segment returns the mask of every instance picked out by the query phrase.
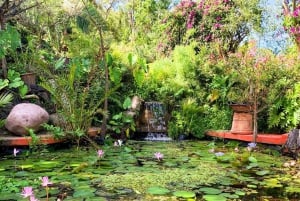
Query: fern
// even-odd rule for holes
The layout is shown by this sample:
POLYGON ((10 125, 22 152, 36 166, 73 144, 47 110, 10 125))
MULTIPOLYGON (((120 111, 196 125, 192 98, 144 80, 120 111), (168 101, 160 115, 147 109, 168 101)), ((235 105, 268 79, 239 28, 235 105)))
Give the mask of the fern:
POLYGON ((9 93, 4 93, 0 94, 0 107, 3 107, 9 103, 13 100, 13 95, 9 93))

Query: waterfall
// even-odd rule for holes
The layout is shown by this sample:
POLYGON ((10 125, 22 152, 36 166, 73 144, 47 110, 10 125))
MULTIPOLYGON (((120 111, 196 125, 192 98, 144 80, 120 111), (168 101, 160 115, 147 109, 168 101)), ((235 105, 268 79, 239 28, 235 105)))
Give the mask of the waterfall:
POLYGON ((166 114, 166 110, 162 102, 144 102, 143 104, 141 116, 140 116, 137 128, 138 133, 139 132, 145 133, 147 134, 144 140, 159 141, 168 141, 172 139, 167 136, 167 127, 166 114))

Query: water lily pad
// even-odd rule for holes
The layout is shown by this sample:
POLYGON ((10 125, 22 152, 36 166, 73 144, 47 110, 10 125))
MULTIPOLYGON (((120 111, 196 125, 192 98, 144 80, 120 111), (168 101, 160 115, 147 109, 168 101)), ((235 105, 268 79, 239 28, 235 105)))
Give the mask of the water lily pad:
POLYGON ((30 173, 26 171, 18 171, 17 174, 16 172, 14 176, 19 177, 26 177, 30 175, 30 173))
POLYGON ((169 167, 176 167, 179 165, 177 163, 173 162, 168 162, 168 161, 164 163, 164 166, 169 167))
POLYGON ((260 170, 262 171, 257 171, 256 174, 260 176, 266 175, 270 173, 270 171, 268 170, 260 170))
POLYGON ((222 194, 218 194, 220 195, 230 199, 238 199, 239 197, 240 196, 236 194, 226 193, 220 193, 222 194))
POLYGON ((270 179, 265 179, 264 182, 265 185, 263 185, 267 188, 273 188, 282 187, 282 185, 279 181, 278 179, 272 178, 270 179))
POLYGON ((151 187, 147 189, 147 193, 154 195, 161 195, 168 194, 170 191, 168 189, 161 187, 151 187))
POLYGON ((203 188, 198 189, 205 194, 214 195, 222 193, 223 192, 219 189, 207 187, 203 187, 203 188))
POLYGON ((227 198, 221 195, 204 195, 203 198, 204 200, 209 201, 226 201, 227 199, 227 198))
POLYGON ((236 193, 235 194, 240 196, 244 196, 246 193, 243 191, 238 190, 234 192, 236 193))
POLYGON ((85 189, 81 189, 79 190, 75 190, 75 191, 73 195, 74 198, 87 198, 95 196, 95 195, 93 190, 85 189))
POLYGON ((174 196, 184 198, 193 198, 197 195, 193 192, 191 191, 177 191, 173 193, 174 196))
POLYGON ((289 193, 300 193, 300 187, 298 186, 290 186, 286 188, 286 192, 289 193))
POLYGON ((247 187, 249 188, 256 189, 257 187, 257 185, 252 184, 248 184, 247 187))
POLYGON ((255 157, 251 156, 247 159, 252 163, 257 163, 257 159, 255 157))

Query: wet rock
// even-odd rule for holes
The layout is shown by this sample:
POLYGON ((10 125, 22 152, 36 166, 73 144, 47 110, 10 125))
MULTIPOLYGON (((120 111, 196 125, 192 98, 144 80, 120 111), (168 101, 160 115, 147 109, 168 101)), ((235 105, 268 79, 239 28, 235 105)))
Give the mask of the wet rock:
POLYGON ((49 115, 47 111, 41 107, 35 104, 29 103, 22 103, 14 106, 6 119, 5 127, 11 132, 17 135, 28 135, 28 129, 33 129, 34 131, 38 131, 42 123, 47 123, 49 119, 49 115))

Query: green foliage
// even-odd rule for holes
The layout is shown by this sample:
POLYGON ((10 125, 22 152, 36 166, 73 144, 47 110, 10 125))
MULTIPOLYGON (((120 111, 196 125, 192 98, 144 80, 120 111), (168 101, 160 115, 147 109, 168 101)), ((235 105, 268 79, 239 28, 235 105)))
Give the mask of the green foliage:
POLYGON ((113 115, 112 119, 109 122, 108 127, 109 129, 117 134, 121 134, 124 136, 130 137, 129 136, 129 131, 135 131, 135 122, 132 114, 129 113, 128 110, 131 106, 131 99, 128 97, 127 96, 123 103, 123 110, 127 110, 127 112, 122 111, 117 114, 113 115))
MULTIPOLYGON (((277 127, 282 129, 286 131, 288 131, 298 126, 300 122, 300 109, 299 107, 300 99, 299 95, 300 91, 300 85, 297 81, 295 84, 294 82, 294 89, 289 89, 285 91, 285 95, 278 97, 274 103, 270 106, 269 111, 269 116, 268 121, 269 127, 277 127)), ((276 86, 281 87, 278 85, 282 84, 283 88, 286 84, 288 80, 282 80, 282 82, 278 81, 276 86)), ((272 94, 272 98, 274 95, 276 94, 272 94)))
POLYGON ((184 100, 182 106, 181 110, 177 111, 173 111, 172 115, 174 119, 170 121, 168 130, 168 134, 173 138, 177 138, 178 136, 182 134, 187 136, 192 135, 198 138, 200 138, 204 137, 204 132, 201 128, 202 112, 202 108, 198 106, 194 99, 186 99, 188 100, 184 100))
MULTIPOLYGON (((0 91, 5 88, 9 91, 13 92, 14 89, 18 90, 18 94, 21 98, 25 98, 25 97, 28 92, 28 88, 26 84, 21 80, 20 73, 13 70, 8 70, 8 72, 7 79, 0 79, 0 91)), ((8 100, 12 101, 10 99, 12 95, 9 95, 1 98, 5 98, 6 102, 8 100)))
POLYGON ((62 116, 64 123, 62 129, 73 136, 79 138, 83 136, 91 125, 93 119, 96 114, 100 112, 99 108, 103 102, 103 97, 99 99, 99 95, 103 90, 100 82, 96 80, 99 72, 96 71, 97 66, 88 60, 82 59, 73 59, 67 67, 66 71, 52 73, 50 69, 45 69, 45 73, 42 79, 41 86, 48 90, 52 96, 54 103, 56 104, 58 113, 62 116))
POLYGON ((197 57, 195 52, 193 46, 177 46, 173 53, 171 58, 164 58, 157 60, 149 65, 149 72, 145 78, 144 83, 140 88, 139 94, 145 99, 149 99, 160 100, 168 105, 174 105, 176 101, 180 100, 188 96, 198 96, 200 100, 202 95, 199 89, 199 86, 197 82, 197 77, 198 62, 197 57))
POLYGON ((15 51, 18 46, 19 48, 20 44, 20 35, 15 27, 11 26, 6 26, 8 27, 4 30, 0 30, 0 59, 4 57, 10 51, 15 51))
POLYGON ((0 107, 3 107, 9 103, 13 100, 13 95, 9 93, 4 93, 0 94, 0 107))
POLYGON ((46 123, 42 125, 44 129, 45 129, 50 132, 51 132, 52 135, 57 139, 61 138, 65 136, 65 134, 62 128, 57 126, 51 125, 46 123))

